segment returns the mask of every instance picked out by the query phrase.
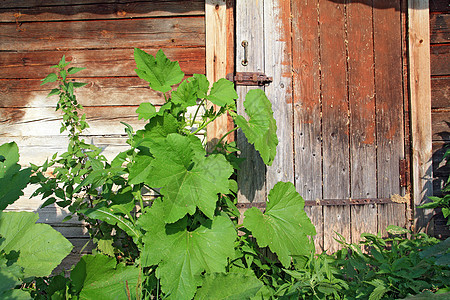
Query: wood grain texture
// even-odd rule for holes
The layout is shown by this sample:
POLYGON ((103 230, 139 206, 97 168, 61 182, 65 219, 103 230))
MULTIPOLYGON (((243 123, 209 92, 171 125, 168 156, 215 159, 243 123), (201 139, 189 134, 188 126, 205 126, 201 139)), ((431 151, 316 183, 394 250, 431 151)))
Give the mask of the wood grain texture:
POLYGON ((430 17, 430 42, 431 44, 440 43, 450 43, 450 14, 431 14, 430 17))
POLYGON ((265 87, 265 91, 272 104, 272 108, 277 125, 277 134, 279 141, 275 158, 272 165, 267 168, 267 189, 269 192, 278 181, 290 182, 294 182, 293 131, 292 124, 293 120, 292 81, 291 46, 291 11, 290 0, 266 0, 264 3, 264 48, 266 52, 265 59, 265 73, 269 76, 273 77, 273 82, 265 87), (266 53, 270 50, 270 54, 266 53))
MULTIPOLYGON (((264 17, 264 4, 262 0, 255 3, 251 1, 237 1, 236 6, 236 72, 264 72, 265 68, 264 61, 264 29, 262 25, 264 17), (244 57, 243 47, 240 45, 243 40, 248 41, 248 65, 244 66, 241 62, 244 57)), ((238 182, 239 186, 238 197, 238 202, 242 203, 249 202, 264 202, 266 199, 266 168, 259 154, 252 145, 248 144, 242 131, 237 130, 237 143, 241 151, 240 157, 246 158, 241 165, 241 170, 238 171, 238 182)), ((237 104, 238 113, 245 115, 245 111, 243 106, 243 102, 247 93, 251 88, 246 86, 236 86, 239 97, 237 104)))
MULTIPOLYGON (((29 79, 42 79, 50 72, 55 71, 49 68, 58 62, 63 55, 66 55, 66 61, 72 62, 70 66, 77 67, 86 67, 86 69, 78 73, 76 77, 136 77, 135 69, 136 65, 133 54, 133 47, 125 49, 91 50, 87 49, 68 51, 48 51, 26 52, 6 52, 0 53, 0 65, 2 68, 0 75, 0 79, 26 78, 29 79)), ((205 74, 205 47, 197 47, 195 48, 161 48, 170 60, 178 61, 182 70, 186 74, 191 75, 196 73, 201 74, 205 74)), ((159 49, 155 48, 143 48, 141 49, 154 56, 159 49)))
MULTIPOLYGON (((221 78, 225 78, 227 69, 227 49, 228 51, 227 42, 227 8, 225 0, 206 0, 205 5, 206 41, 206 76, 211 84, 221 78)), ((207 127, 207 135, 210 150, 214 148, 220 138, 228 132, 228 116, 225 114, 216 120, 207 127)), ((208 103, 208 108, 213 106, 216 111, 221 107, 208 103)))
MULTIPOLYGON (((361 3, 348 3, 346 11, 347 19, 347 32, 348 72, 350 128, 350 158, 351 180, 351 198, 377 198, 377 192, 376 138, 375 107, 374 62, 372 17, 372 1, 368 0, 361 3)), ((355 243, 359 242, 361 233, 367 232, 376 234, 377 228, 377 206, 373 205, 351 206, 351 242, 355 243)))
POLYGON ((450 12, 450 6, 448 0, 429 0, 429 8, 430 12, 450 12))
POLYGON ((295 178, 296 189, 305 200, 322 199, 322 144, 321 121, 320 65, 319 36, 317 1, 309 1, 305 2, 291 1, 293 18, 292 33, 292 47, 294 122, 295 178))
POLYGON ((6 23, 0 24, 0 50, 7 51, 32 51, 43 50, 84 49, 127 48, 131 47, 146 48, 204 46, 205 42, 205 36, 204 17, 194 17, 162 18, 149 19, 84 21, 64 22, 36 22, 24 23, 18 28, 16 24, 6 23))
MULTIPOLYGON (((322 82, 322 106, 323 154, 323 198, 350 198, 349 147, 348 110, 346 64, 345 32, 344 5, 321 0, 319 4, 320 39, 322 82)), ((324 218, 324 249, 330 252, 334 252, 340 247, 333 239, 335 231, 344 236, 346 240, 350 240, 350 207, 328 206, 323 208, 324 218)))
POLYGON ((437 110, 433 110, 431 114, 432 124, 432 140, 435 141, 450 141, 450 108, 445 108, 437 110))
MULTIPOLYGON (((429 64, 430 58, 429 13, 428 9, 429 5, 428 0, 410 0, 408 13, 409 17, 409 48, 410 74, 411 116, 412 148, 412 165, 413 197, 415 206, 427 201, 427 196, 432 196, 432 160, 431 95, 431 73, 429 64)), ((424 230, 428 221, 431 217, 431 212, 421 209, 415 209, 415 231, 419 232, 424 230)))
POLYGON ((431 75, 435 76, 444 75, 450 75, 450 44, 442 44, 438 45, 432 45, 430 49, 430 57, 431 71, 431 75))
POLYGON ((10 6, 2 1, 0 9, 0 22, 10 22, 14 23, 42 21, 58 21, 91 20, 108 19, 141 18, 170 16, 172 17, 188 15, 204 15, 204 1, 200 0, 184 1, 157 1, 126 1, 118 3, 115 1, 89 1, 78 1, 78 3, 69 3, 69 1, 60 3, 56 1, 40 1, 33 4, 32 1, 20 1, 10 6))
POLYGON ((431 82, 431 101, 432 109, 450 107, 450 77, 432 77, 431 82))
MULTIPOLYGON (((163 93, 150 89, 148 83, 136 77, 117 77, 115 78, 74 78, 78 82, 83 82, 88 84, 86 86, 76 89, 77 101, 86 107, 99 106, 137 106, 143 102, 150 102, 157 107, 165 102, 163 93)), ((42 107, 55 107, 58 98, 55 96, 47 98, 48 93, 54 88, 51 84, 40 86, 41 81, 32 79, 31 80, 23 79, 8 79, 6 80, 0 80, 0 108, 7 108, 42 107)))

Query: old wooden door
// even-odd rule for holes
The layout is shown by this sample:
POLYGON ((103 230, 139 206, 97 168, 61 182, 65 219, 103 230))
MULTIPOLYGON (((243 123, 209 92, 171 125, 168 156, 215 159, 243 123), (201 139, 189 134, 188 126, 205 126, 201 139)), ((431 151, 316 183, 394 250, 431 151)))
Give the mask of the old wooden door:
MULTIPOLYGON (((407 100, 404 76, 405 55, 404 48, 404 5, 396 0, 300 0, 236 1, 236 72, 263 72, 273 77, 273 82, 264 88, 272 104, 278 128, 279 145, 274 165, 266 168, 253 148, 245 144, 245 137, 238 133, 238 141, 243 149, 242 155, 247 158, 238 177, 240 184, 239 200, 244 208, 255 202, 264 202, 269 191, 277 181, 292 181, 307 203, 306 210, 316 227, 317 233, 315 240, 317 251, 325 250, 334 251, 338 246, 334 239, 335 231, 344 236, 347 241, 357 242, 363 232, 384 232, 388 225, 407 226, 409 199, 405 194, 408 181, 405 177, 408 164, 407 100), (243 40, 248 42, 247 52, 248 62, 242 63, 244 53, 243 40)), ((251 87, 237 86, 241 99, 251 87)))

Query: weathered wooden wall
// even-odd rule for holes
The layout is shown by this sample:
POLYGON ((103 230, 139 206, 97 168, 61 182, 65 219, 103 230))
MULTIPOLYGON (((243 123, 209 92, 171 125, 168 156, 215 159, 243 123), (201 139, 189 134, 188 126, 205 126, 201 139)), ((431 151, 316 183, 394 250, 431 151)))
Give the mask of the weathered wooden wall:
MULTIPOLYGON (((203 0, 187 1, 169 1, 65 0, 2 0, 0 7, 0 143, 16 141, 20 148, 22 165, 42 163, 55 152, 63 153, 67 146, 67 138, 59 133, 60 114, 55 112, 56 97, 45 98, 52 86, 40 86, 40 80, 53 70, 48 67, 57 63, 64 53, 73 66, 80 66, 88 68, 76 74, 78 81, 87 82, 87 86, 77 90, 77 98, 84 107, 90 127, 86 132, 85 140, 103 148, 105 156, 111 158, 125 147, 124 126, 118 122, 123 121, 138 129, 144 124, 138 120, 135 111, 140 103, 147 101, 159 106, 163 100, 163 95, 149 90, 147 84, 136 76, 134 70, 133 48, 138 47, 154 55, 161 47, 170 59, 179 61, 182 69, 188 75, 195 73, 205 74, 205 5, 203 0)), ((59 208, 50 207, 39 210, 40 221, 49 223, 71 240, 79 251, 88 238, 84 229, 76 220, 60 224, 66 213, 59 208)), ((24 197, 11 208, 15 210, 37 210, 42 200, 24 197)), ((69 258, 70 263, 76 260, 74 256, 69 258)), ((32 192, 32 188, 27 190, 27 196, 32 192)))
MULTIPOLYGON (((277 123, 280 142, 274 164, 266 170, 252 148, 245 146, 245 140, 238 135, 238 140, 244 147, 243 154, 248 158, 241 170, 242 183, 239 202, 262 202, 273 184, 278 180, 293 181, 298 191, 307 202, 306 210, 317 229, 315 240, 317 251, 327 250, 333 252, 340 246, 334 241, 335 231, 344 236, 348 241, 357 242, 363 232, 384 232, 388 225, 409 226, 408 197, 390 198, 395 194, 404 195, 405 188, 401 187, 399 161, 408 157, 408 106, 406 64, 406 1, 388 0, 378 1, 310 0, 304 1, 268 0, 250 4, 237 2, 236 19, 237 71, 262 71, 275 79, 265 90, 271 100, 277 123), (241 40, 249 41, 249 62, 247 66, 239 65, 243 55, 241 40), (357 199, 371 199, 372 203, 365 205, 349 205, 357 199)), ((249 87, 239 87, 240 95, 244 95, 249 87)))
MULTIPOLYGON (((434 177, 433 188, 435 195, 440 196, 443 183, 446 181, 450 173, 450 169, 442 164, 442 158, 445 151, 445 147, 448 147, 450 142, 450 28, 450 5, 448 0, 430 0, 429 8, 430 12, 431 69, 432 105, 433 152, 433 173, 434 177)), ((436 235, 449 236, 449 230, 443 230, 445 221, 438 217, 435 231, 436 235)))

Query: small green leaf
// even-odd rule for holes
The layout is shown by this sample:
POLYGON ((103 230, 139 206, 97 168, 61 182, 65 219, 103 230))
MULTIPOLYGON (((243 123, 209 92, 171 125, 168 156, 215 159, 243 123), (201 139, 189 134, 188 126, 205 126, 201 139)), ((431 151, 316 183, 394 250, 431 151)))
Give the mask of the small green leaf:
POLYGON ((134 57, 136 62, 137 68, 135 71, 140 78, 149 82, 151 88, 156 91, 167 92, 171 90, 173 85, 178 84, 184 76, 184 74, 181 70, 178 62, 173 62, 168 59, 167 58, 162 50, 158 51, 155 57, 146 53, 142 50, 135 48, 134 53, 134 57))
POLYGON ((58 78, 56 74, 54 73, 50 73, 50 74, 46 76, 47 77, 41 80, 42 81, 41 86, 48 83, 55 82, 56 82, 58 78))
POLYGON ((49 97, 54 95, 58 95, 60 92, 60 90, 56 88, 54 89, 50 90, 52 91, 46 96, 49 97))
POLYGON ((316 234, 314 226, 304 211, 304 201, 301 196, 297 193, 293 184, 288 182, 278 182, 269 193, 266 211, 264 214, 257 208, 252 208, 246 211, 243 225, 250 230, 256 239, 260 247, 264 247, 268 246, 272 252, 276 253, 280 261, 284 267, 289 267, 291 262, 291 256, 306 255, 310 255, 314 250, 314 245, 310 237, 316 234))
POLYGON ((238 98, 237 92, 234 88, 234 84, 226 79, 222 78, 215 82, 212 87, 210 93, 206 98, 213 103, 219 106, 223 106, 230 105, 234 104, 234 100, 238 98))
POLYGON ((138 117, 139 121, 141 119, 149 120, 150 119, 157 114, 156 109, 151 103, 147 102, 142 102, 144 103, 141 103, 136 111, 137 114, 138 112, 138 117))
POLYGON ((67 73, 70 74, 74 74, 82 70, 87 69, 83 67, 79 68, 81 67, 70 67, 72 68, 68 68, 67 73))
POLYGON ((242 129, 249 143, 253 144, 255 148, 260 154, 265 164, 270 165, 272 164, 276 154, 276 149, 278 144, 278 140, 276 132, 277 128, 270 102, 263 91, 258 89, 250 90, 247 94, 244 103, 245 111, 250 118, 248 122, 246 120, 243 116, 238 115, 235 120, 236 124, 242 129))
POLYGON ((188 79, 191 83, 192 81, 195 86, 197 91, 197 97, 201 99, 206 98, 210 87, 210 84, 205 75, 201 74, 194 74, 192 78, 188 79))
POLYGON ((87 83, 77 82, 72 82, 73 84, 73 88, 79 88, 84 86, 88 84, 87 83))
POLYGON ((194 84, 194 83, 187 81, 189 80, 184 80, 178 87, 175 91, 172 92, 172 99, 171 97, 172 102, 176 104, 180 104, 183 108, 183 109, 187 107, 196 105, 197 97, 197 90, 194 84))

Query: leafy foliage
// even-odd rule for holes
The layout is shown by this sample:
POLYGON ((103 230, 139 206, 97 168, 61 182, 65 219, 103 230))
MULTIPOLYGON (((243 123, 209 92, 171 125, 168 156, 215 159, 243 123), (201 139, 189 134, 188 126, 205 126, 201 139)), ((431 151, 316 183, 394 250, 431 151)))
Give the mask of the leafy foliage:
MULTIPOLYGON (((40 184, 35 194, 47 199, 45 205, 54 203, 69 210, 89 224, 89 232, 96 245, 93 255, 84 256, 72 271, 69 278, 59 275, 49 279, 36 279, 33 294, 38 299, 54 298, 79 299, 240 299, 379 299, 420 293, 427 289, 444 293, 448 288, 448 253, 446 245, 424 236, 411 240, 398 237, 388 240, 366 234, 361 245, 344 244, 346 248, 333 256, 325 254, 315 255, 312 240, 316 230, 304 211, 304 202, 291 183, 280 182, 270 191, 265 213, 255 208, 248 210, 242 224, 240 213, 236 206, 238 189, 235 176, 240 160, 235 143, 225 143, 225 137, 240 128, 268 166, 274 161, 278 142, 271 104, 262 90, 251 90, 243 101, 247 116, 237 115, 235 101, 237 95, 232 83, 223 78, 211 85, 203 74, 195 74, 186 80, 177 62, 171 62, 161 50, 154 56, 135 48, 136 73, 154 89, 163 93, 166 101, 159 109, 148 103, 142 103, 137 110, 138 118, 146 120, 148 124, 135 132, 131 126, 124 123, 130 149, 118 154, 111 162, 107 162, 97 147, 87 144, 80 138, 87 125, 85 116, 78 117, 80 108, 73 91, 83 84, 70 82, 66 77, 84 68, 65 68, 70 64, 63 58, 56 67, 59 71, 43 79, 43 83, 59 82, 49 95, 59 95, 57 110, 63 110, 62 132, 68 131, 70 141, 67 152, 34 169, 33 182, 40 184), (210 123, 227 113, 237 124, 208 151, 198 136, 210 123), (50 178, 45 175, 51 167, 55 176, 50 178), (213 103, 218 107, 205 108, 206 101, 213 103), (190 112, 193 106, 197 106, 193 117, 190 112), (367 253, 361 250, 361 246, 367 247, 367 253)), ((19 275, 4 275, 0 270, 0 278, 5 277, 6 293, 18 282, 19 275)), ((20 273, 19 260, 0 255, 0 265, 9 264, 20 273)), ((405 232, 397 227, 390 231, 405 232)))

